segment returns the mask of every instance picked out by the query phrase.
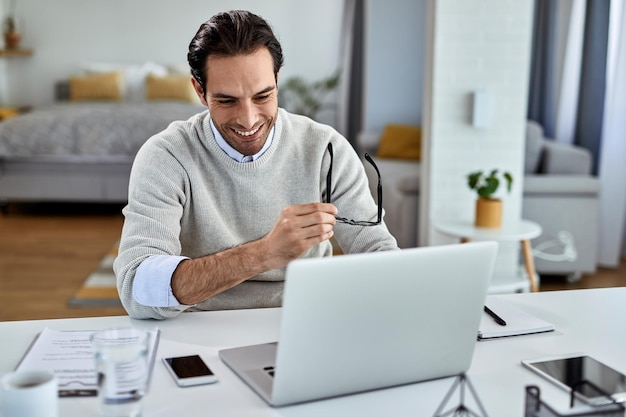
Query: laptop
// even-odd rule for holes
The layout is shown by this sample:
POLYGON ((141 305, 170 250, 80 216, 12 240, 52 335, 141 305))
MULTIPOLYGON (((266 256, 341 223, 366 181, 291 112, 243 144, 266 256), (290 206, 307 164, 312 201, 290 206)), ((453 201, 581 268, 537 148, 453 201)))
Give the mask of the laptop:
POLYGON ((220 359, 271 406, 280 406, 412 383, 456 375, 467 371, 470 366, 487 291, 492 274, 498 246, 496 242, 476 242, 321 258, 296 260, 287 265, 279 342, 225 349, 219 352, 220 359))

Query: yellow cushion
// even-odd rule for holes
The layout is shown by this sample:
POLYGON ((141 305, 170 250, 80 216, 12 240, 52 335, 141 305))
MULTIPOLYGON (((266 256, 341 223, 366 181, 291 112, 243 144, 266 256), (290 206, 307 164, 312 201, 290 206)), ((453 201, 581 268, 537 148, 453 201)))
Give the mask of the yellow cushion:
POLYGON ((69 81, 70 87, 70 101, 76 101, 99 100, 122 100, 122 74, 119 72, 112 72, 76 77, 70 77, 69 81))
POLYGON ((17 108, 5 107, 0 107, 0 121, 3 120, 16 116, 20 114, 19 110, 17 108))
POLYGON ((189 75, 180 75, 160 76, 148 75, 146 79, 146 100, 177 100, 187 102, 196 102, 196 95, 191 82, 189 75))
POLYGON ((383 131, 376 156, 383 158, 405 159, 412 160, 420 160, 421 156, 421 128, 416 126, 395 124, 387 124, 383 131))

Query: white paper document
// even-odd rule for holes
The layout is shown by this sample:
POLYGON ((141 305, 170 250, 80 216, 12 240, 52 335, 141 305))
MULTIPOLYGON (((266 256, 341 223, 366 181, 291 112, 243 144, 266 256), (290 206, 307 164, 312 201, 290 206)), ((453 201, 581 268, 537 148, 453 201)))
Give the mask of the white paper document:
MULTIPOLYGON (((53 371, 58 380, 59 396, 97 396, 97 378, 95 366, 94 351, 90 339, 94 331, 58 331, 45 327, 35 339, 15 370, 48 370, 53 371)), ((159 330, 155 328, 149 332, 150 336, 150 346, 148 354, 150 371, 152 370, 159 337, 159 330)))
POLYGON ((489 308, 506 322, 505 326, 498 324, 491 316, 484 312, 481 321, 479 328, 478 335, 478 340, 502 337, 522 335, 535 333, 546 332, 555 330, 554 325, 529 313, 506 301, 496 297, 488 297, 485 304, 489 308))

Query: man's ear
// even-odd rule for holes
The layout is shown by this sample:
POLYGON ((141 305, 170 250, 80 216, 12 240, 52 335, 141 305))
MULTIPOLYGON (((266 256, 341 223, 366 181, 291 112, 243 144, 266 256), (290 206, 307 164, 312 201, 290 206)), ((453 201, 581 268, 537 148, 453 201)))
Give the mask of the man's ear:
POLYGON ((194 90, 199 98, 202 104, 208 107, 208 105, 203 88, 202 87, 196 79, 192 76, 191 75, 191 80, 194 90))

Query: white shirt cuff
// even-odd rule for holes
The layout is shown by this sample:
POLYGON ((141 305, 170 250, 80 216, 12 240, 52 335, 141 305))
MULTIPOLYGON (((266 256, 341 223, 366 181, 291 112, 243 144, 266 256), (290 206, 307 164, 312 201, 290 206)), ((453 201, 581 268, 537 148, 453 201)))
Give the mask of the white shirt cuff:
POLYGON ((137 302, 143 305, 153 307, 173 307, 181 305, 174 295, 171 286, 171 281, 173 273, 180 262, 190 258, 182 256, 166 255, 154 255, 145 259, 139 266, 136 271, 133 284, 133 296, 137 302))

